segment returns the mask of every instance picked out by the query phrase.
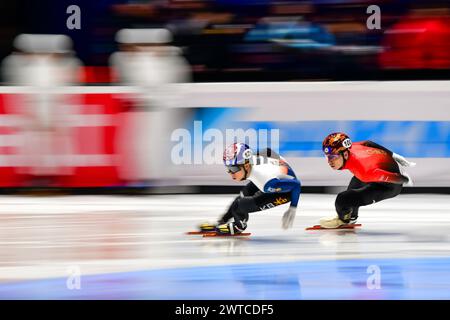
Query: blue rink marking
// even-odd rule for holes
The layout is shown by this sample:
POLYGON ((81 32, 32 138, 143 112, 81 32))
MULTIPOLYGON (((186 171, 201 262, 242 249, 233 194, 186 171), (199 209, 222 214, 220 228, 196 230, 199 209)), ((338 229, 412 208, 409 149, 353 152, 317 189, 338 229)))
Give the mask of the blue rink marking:
POLYGON ((81 289, 68 290, 66 284, 68 278, 62 278, 6 283, 0 285, 0 299, 175 299, 191 299, 195 300, 210 299, 271 299, 275 300, 312 299, 450 299, 450 257, 440 258, 385 259, 366 259, 300 262, 250 264, 198 267, 128 272, 83 276, 81 280, 81 289), (379 268, 380 273, 379 290, 374 272, 379 268))

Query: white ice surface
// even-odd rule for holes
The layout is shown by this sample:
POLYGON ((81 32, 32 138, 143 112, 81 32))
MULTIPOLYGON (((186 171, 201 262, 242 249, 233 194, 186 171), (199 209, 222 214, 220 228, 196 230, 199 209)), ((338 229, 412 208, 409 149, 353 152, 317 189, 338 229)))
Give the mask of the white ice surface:
POLYGON ((247 231, 253 234, 248 239, 232 238, 206 238, 184 235, 185 232, 194 230, 201 221, 213 221, 221 215, 234 197, 233 195, 168 195, 135 197, 121 196, 68 196, 48 197, 0 196, 0 281, 9 281, 67 276, 70 268, 78 267, 82 274, 87 274, 195 266, 311 260, 385 258, 450 257, 450 197, 446 195, 403 195, 360 209, 359 223, 363 225, 361 229, 354 231, 343 230, 305 231, 306 227, 317 224, 321 217, 334 215, 334 195, 302 194, 293 228, 286 231, 281 228, 281 217, 287 205, 266 211, 251 214, 247 231))

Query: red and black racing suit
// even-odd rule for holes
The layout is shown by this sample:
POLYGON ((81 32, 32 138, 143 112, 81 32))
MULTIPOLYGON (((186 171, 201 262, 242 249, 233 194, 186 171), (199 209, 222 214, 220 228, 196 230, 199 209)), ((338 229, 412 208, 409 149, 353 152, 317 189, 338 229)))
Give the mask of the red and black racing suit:
POLYGON ((346 191, 339 193, 336 199, 335 206, 340 219, 345 222, 352 220, 357 220, 359 207, 369 205, 379 201, 397 196, 401 191, 404 183, 408 182, 408 178, 401 174, 397 162, 393 159, 391 151, 371 141, 354 142, 349 150, 349 156, 344 165, 340 170, 348 170, 352 172, 354 176, 351 180, 346 191))

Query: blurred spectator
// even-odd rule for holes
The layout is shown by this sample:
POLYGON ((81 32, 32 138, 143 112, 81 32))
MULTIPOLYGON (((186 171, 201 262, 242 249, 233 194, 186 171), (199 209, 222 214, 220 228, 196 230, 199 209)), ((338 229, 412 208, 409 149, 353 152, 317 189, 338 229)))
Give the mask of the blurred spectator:
POLYGON ((58 87, 76 84, 78 80, 78 73, 81 63, 76 57, 71 49, 72 43, 69 37, 61 35, 22 34, 16 37, 14 44, 16 51, 4 59, 2 66, 5 82, 10 85, 29 86, 29 94, 24 95, 24 110, 26 119, 21 128, 24 136, 23 143, 23 152, 29 165, 32 169, 31 175, 40 176, 44 179, 62 172, 56 155, 70 154, 69 132, 64 123, 64 114, 69 110, 63 107, 65 97, 57 92, 58 87))
POLYGON ((62 35, 20 34, 14 41, 14 46, 16 51, 4 59, 2 68, 4 81, 11 85, 25 85, 52 88, 56 86, 62 86, 78 83, 78 69, 81 65, 80 60, 76 58, 71 48, 72 43, 69 37, 62 35))
POLYGON ((123 29, 117 33, 116 40, 119 44, 120 51, 113 54, 110 60, 111 65, 117 73, 119 80, 122 84, 135 87, 139 90, 136 101, 138 105, 130 116, 130 133, 132 137, 139 137, 139 140, 125 142, 129 150, 125 154, 130 154, 139 162, 130 166, 130 171, 126 175, 131 180, 144 177, 158 184, 164 180, 171 171, 167 165, 171 163, 168 147, 171 127, 174 122, 173 113, 170 109, 175 109, 181 102, 182 98, 176 83, 190 82, 190 69, 188 64, 182 56, 179 48, 169 45, 172 39, 171 33, 166 29, 123 29))
MULTIPOLYGON (((111 79, 107 60, 116 49, 113 37, 120 28, 147 28, 164 27, 171 30, 173 37, 173 45, 183 48, 183 54, 192 66, 194 81, 259 81, 329 79, 334 80, 396 79, 417 79, 414 75, 429 77, 449 78, 446 37, 448 33, 448 0, 379 0, 375 3, 369 0, 138 0, 110 0, 100 1, 78 0, 82 10, 82 29, 68 31, 65 25, 68 16, 61 14, 71 2, 67 0, 54 1, 44 0, 36 4, 26 6, 31 9, 20 11, 21 5, 9 5, 4 9, 16 12, 0 12, 8 23, 4 30, 30 30, 42 33, 64 33, 71 36, 78 55, 87 67, 85 73, 86 81, 92 83, 108 83, 111 79), (374 4, 381 8, 381 30, 369 30, 365 24, 368 18, 367 7, 374 4), (9 16, 17 16, 22 19, 11 20, 9 16), (424 74, 420 69, 433 70, 424 74)), ((120 51, 138 51, 128 44, 122 44, 120 51)), ((0 53, 8 51, 0 43, 0 53)), ((122 72, 122 83, 127 76, 122 72)))
POLYGON ((450 69, 450 17, 449 10, 444 8, 428 9, 421 8, 413 10, 387 31, 382 43, 385 50, 379 57, 380 65, 386 69, 450 69))
POLYGON ((290 17, 288 18, 264 18, 251 30, 245 35, 245 40, 249 42, 258 41, 273 41, 289 47, 311 49, 326 47, 333 45, 335 43, 334 38, 326 29, 319 25, 306 21, 304 21, 300 18, 290 17))
MULTIPOLYGON (((188 64, 181 55, 181 50, 168 44, 171 40, 171 33, 165 29, 124 29, 117 33, 116 40, 120 45, 119 47, 120 51, 115 53, 111 56, 110 63, 117 73, 120 82, 127 85, 143 87, 152 91, 149 99, 156 100, 166 84, 188 82, 190 77, 188 64)), ((159 103, 166 103, 165 99, 162 96, 159 103)))
POLYGON ((241 66, 255 66, 264 72, 275 72, 284 74, 293 79, 301 77, 305 74, 310 74, 318 71, 325 74, 330 73, 330 56, 328 49, 335 45, 335 38, 322 23, 314 21, 315 8, 309 1, 295 2, 273 2, 268 8, 268 15, 258 20, 248 31, 243 38, 245 45, 236 45, 234 51, 238 53, 235 60, 240 62, 241 66))

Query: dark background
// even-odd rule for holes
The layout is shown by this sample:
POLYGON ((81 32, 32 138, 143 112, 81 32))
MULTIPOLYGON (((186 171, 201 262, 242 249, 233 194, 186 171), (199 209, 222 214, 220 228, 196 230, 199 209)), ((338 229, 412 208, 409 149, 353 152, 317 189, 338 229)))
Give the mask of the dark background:
MULTIPOLYGON (((13 40, 19 33, 45 33, 69 35, 73 39, 75 52, 86 66, 107 66, 109 57, 117 48, 114 38, 115 33, 122 28, 169 27, 174 33, 174 44, 181 47, 185 56, 193 68, 194 81, 275 81, 308 80, 385 80, 450 79, 450 33, 449 2, 440 0, 415 1, 405 0, 354 1, 350 0, 279 1, 273 0, 150 1, 92 0, 5 0, 0 2, 0 60, 11 53, 13 40), (324 44, 326 48, 318 48, 308 44, 300 48, 277 44, 269 39, 247 40, 249 32, 261 26, 260 19, 264 17, 273 17, 302 22, 290 26, 288 31, 280 36, 284 39, 324 44), (381 30, 368 30, 365 26, 367 18, 366 7, 376 3, 381 9, 381 30), (66 29, 67 7, 75 4, 81 8, 81 30, 66 29), (395 30, 422 29, 426 30, 423 35, 405 32, 400 39, 388 39, 389 32, 395 30), (384 55, 396 51, 394 63, 384 55), (351 45, 363 50, 351 51, 351 45), (364 48, 379 48, 371 51, 364 48)), ((286 27, 274 27, 276 32, 286 27)))

